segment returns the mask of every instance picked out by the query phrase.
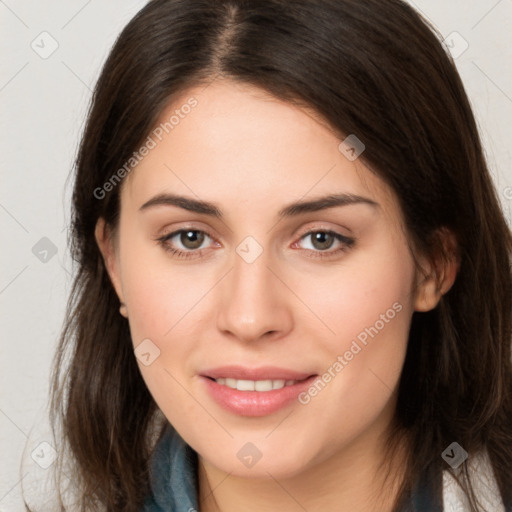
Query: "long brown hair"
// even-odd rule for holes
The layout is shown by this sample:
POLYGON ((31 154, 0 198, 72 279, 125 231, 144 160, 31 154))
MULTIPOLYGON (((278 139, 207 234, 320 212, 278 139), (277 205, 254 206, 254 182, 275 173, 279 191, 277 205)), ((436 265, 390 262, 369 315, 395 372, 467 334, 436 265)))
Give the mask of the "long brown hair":
MULTIPOLYGON (((51 421, 57 431, 59 427, 76 463, 75 481, 79 483, 84 510, 93 510, 94 500, 109 510, 138 511, 149 491, 148 464, 152 451, 150 432, 159 411, 142 378, 135 359, 127 321, 118 312, 119 305, 93 234, 100 216, 114 230, 118 221, 120 185, 112 187, 98 199, 98 191, 143 143, 170 99, 192 87, 221 77, 258 86, 282 100, 314 109, 339 133, 354 134, 367 146, 362 158, 395 192, 406 221, 407 234, 412 245, 433 260, 443 254, 438 234, 443 227, 456 235, 461 265, 454 285, 433 311, 413 314, 406 360, 399 385, 395 434, 406 431, 411 442, 403 493, 426 468, 449 469, 440 454, 455 440, 471 455, 486 449, 503 499, 512 501, 511 255, 512 239, 485 162, 477 128, 462 82, 435 29, 405 2, 394 0, 151 0, 123 30, 109 55, 96 86, 76 162, 72 217, 71 248, 77 271, 52 376, 51 421)), ((471 511, 478 511, 465 461, 461 483, 471 502, 471 511)))

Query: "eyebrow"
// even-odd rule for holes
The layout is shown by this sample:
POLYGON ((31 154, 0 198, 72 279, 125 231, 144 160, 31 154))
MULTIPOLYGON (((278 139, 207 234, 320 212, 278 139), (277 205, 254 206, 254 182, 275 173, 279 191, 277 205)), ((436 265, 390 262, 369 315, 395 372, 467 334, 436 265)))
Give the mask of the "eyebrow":
MULTIPOLYGON (((281 209, 278 213, 278 217, 281 218, 297 216, 304 213, 320 211, 336 207, 358 204, 365 204, 375 208, 379 207, 378 203, 368 198, 353 194, 341 193, 343 194, 333 194, 306 201, 299 201, 290 204, 281 209)), ((210 216, 222 219, 223 215, 221 210, 216 204, 209 202, 178 195, 165 193, 158 195, 149 200, 140 207, 140 211, 159 206, 175 206, 196 213, 210 216)))

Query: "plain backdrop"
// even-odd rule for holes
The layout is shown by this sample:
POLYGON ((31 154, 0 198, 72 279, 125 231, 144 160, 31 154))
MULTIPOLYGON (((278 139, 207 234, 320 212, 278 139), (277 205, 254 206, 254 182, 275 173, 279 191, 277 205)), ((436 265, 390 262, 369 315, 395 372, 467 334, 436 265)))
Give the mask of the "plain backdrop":
MULTIPOLYGON (((42 1, 0 0, 0 35, 2 46, 0 66, 0 163, 0 227, 2 239, 0 257, 0 352, 0 512, 15 512, 23 510, 20 493, 19 459, 36 415, 47 402, 51 361, 61 327, 72 277, 72 269, 67 247, 67 230, 71 184, 68 180, 93 87, 108 52, 121 29, 146 2, 139 0, 46 0, 42 1)), ((510 140, 512 121, 512 0, 415 0, 410 2, 436 26, 456 56, 455 61, 464 82, 477 118, 493 177, 508 220, 511 225, 512 185, 510 140)))

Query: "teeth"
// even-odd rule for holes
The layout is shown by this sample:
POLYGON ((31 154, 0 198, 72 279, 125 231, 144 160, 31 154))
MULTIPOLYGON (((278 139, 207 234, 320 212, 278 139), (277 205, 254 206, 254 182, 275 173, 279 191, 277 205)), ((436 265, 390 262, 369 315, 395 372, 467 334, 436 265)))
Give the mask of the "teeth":
POLYGON ((231 378, 218 378, 220 379, 215 379, 218 384, 242 391, 269 391, 282 388, 294 384, 299 381, 291 380, 261 380, 257 381, 249 380, 239 380, 231 378))

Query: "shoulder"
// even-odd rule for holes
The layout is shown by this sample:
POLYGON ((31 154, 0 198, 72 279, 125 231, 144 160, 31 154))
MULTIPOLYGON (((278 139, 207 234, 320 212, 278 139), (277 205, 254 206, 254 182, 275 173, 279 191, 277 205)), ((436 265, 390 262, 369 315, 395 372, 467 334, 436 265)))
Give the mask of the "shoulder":
MULTIPOLYGON (((468 466, 470 477, 474 487, 476 497, 485 511, 502 512, 506 511, 495 479, 493 470, 488 457, 487 452, 481 452, 468 459, 468 466)), ((467 498, 455 479, 449 471, 445 470, 443 473, 443 492, 444 512, 464 512, 470 509, 467 498)), ((457 477, 461 471, 455 470, 457 477)))

